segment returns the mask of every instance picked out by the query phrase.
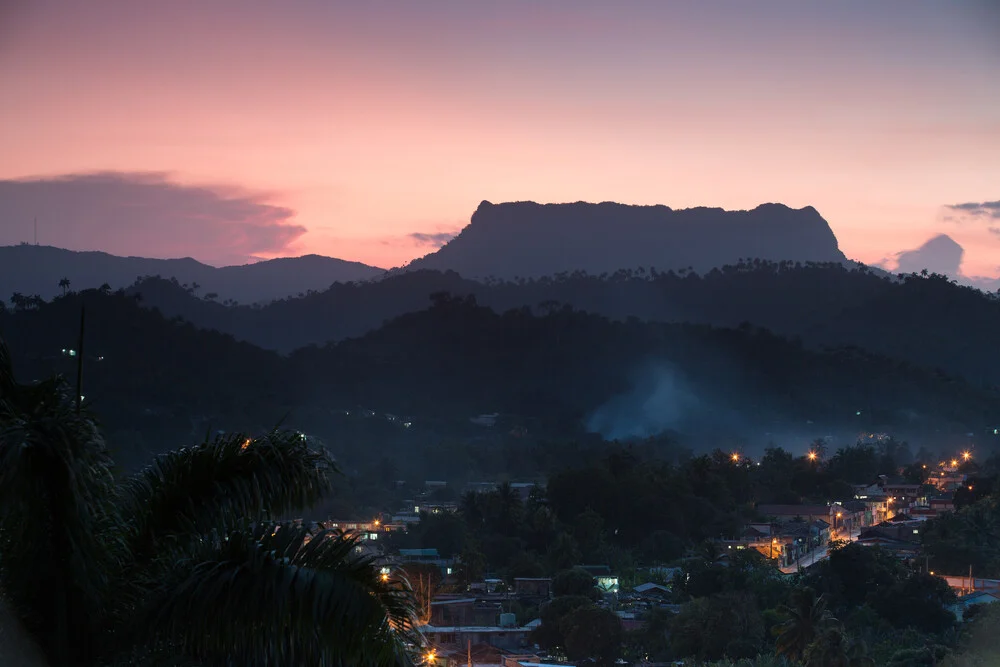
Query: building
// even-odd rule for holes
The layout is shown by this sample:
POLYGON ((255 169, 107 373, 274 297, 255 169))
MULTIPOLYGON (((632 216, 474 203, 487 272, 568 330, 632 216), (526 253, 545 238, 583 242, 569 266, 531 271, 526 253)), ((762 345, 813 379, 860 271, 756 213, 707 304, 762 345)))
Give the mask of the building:
POLYGON ((418 627, 418 631, 429 641, 432 646, 441 647, 451 645, 458 647, 466 647, 470 645, 485 645, 508 651, 516 651, 527 647, 530 629, 526 627, 476 626, 435 626, 430 624, 418 627))
POLYGON ((856 542, 863 546, 877 546, 901 558, 910 558, 919 555, 921 547, 920 542, 920 529, 923 521, 903 521, 899 522, 884 522, 876 526, 863 528, 856 542))
POLYGON ((443 599, 437 599, 431 602, 431 613, 430 624, 436 626, 491 626, 499 624, 502 608, 500 602, 491 602, 483 601, 473 598, 443 599))
POLYGON ((959 597, 956 603, 950 606, 951 611, 955 614, 957 620, 962 621, 968 609, 976 605, 992 604, 1000 601, 1000 592, 982 591, 977 591, 959 597))
POLYGON ((954 493, 947 493, 934 496, 928 498, 928 506, 932 512, 936 515, 948 512, 954 511, 954 493))
POLYGON ((648 582, 636 586, 632 589, 639 597, 660 600, 669 599, 672 590, 669 587, 654 583, 648 582))
POLYGON ((514 578, 514 592, 516 597, 521 598, 542 598, 547 599, 551 597, 552 593, 552 578, 514 578))
POLYGON ((765 517, 772 517, 777 523, 785 523, 798 519, 811 522, 820 519, 826 521, 832 525, 832 518, 836 510, 832 506, 826 505, 758 505, 757 510, 758 514, 765 517))
POLYGON ((433 565, 437 566, 441 571, 442 575, 446 576, 452 574, 452 567, 454 564, 454 559, 449 559, 443 558, 435 548, 428 548, 426 549, 400 549, 398 553, 398 562, 403 564, 408 563, 419 563, 433 565))

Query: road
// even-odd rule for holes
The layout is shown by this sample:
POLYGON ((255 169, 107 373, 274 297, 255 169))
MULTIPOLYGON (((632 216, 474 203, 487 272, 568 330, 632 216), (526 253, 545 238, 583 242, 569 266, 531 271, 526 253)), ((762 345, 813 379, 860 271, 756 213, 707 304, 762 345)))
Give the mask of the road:
MULTIPOLYGON (((781 571, 786 574, 791 574, 808 568, 824 559, 829 555, 828 548, 825 546, 811 552, 797 562, 791 564, 780 568, 781 571)), ((853 529, 847 541, 853 541, 857 539, 860 533, 860 527, 853 529)))

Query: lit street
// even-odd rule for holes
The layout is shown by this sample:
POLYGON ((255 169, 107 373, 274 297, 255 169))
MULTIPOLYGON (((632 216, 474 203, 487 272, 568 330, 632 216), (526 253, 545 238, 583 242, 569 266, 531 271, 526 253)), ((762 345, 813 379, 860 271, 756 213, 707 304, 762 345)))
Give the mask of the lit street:
MULTIPOLYGON (((824 546, 811 552, 799 560, 788 566, 781 567, 780 570, 786 574, 791 574, 797 571, 806 569, 818 562, 826 558, 829 554, 827 546, 824 546)), ((849 542, 857 539, 860 533, 860 528, 854 528, 848 538, 849 542)))

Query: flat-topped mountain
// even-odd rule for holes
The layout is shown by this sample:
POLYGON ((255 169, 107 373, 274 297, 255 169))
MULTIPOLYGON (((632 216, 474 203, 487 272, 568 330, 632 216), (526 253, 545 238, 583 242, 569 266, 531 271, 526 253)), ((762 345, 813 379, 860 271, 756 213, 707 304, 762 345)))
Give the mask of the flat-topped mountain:
POLYGON ((409 269, 453 270, 466 277, 536 277, 564 272, 584 271, 593 274, 650 266, 662 270, 692 268, 699 273, 746 259, 811 262, 846 262, 829 225, 812 206, 796 210, 780 204, 763 204, 750 211, 728 211, 718 208, 698 208, 675 210, 665 206, 637 206, 609 203, 540 204, 532 202, 494 204, 483 201, 473 215, 470 224, 439 250, 407 265, 409 269))
POLYGON ((219 300, 231 299, 245 303, 268 301, 309 291, 327 289, 332 283, 365 280, 381 275, 385 271, 361 263, 314 255, 269 260, 247 265, 216 268, 190 258, 176 259, 157 259, 138 257, 121 257, 102 252, 79 252, 52 247, 24 245, 0 247, 0 293, 5 300, 12 292, 49 298, 63 292, 58 282, 67 277, 72 289, 96 288, 106 283, 114 289, 129 287, 141 276, 158 276, 177 279, 180 283, 199 284, 201 294, 215 294, 219 300))

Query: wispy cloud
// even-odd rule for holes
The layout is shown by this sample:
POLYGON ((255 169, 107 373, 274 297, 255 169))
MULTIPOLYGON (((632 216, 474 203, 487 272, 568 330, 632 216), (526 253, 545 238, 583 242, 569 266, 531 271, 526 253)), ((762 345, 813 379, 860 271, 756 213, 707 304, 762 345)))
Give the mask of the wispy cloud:
POLYGON ((992 226, 988 228, 988 230, 991 234, 995 235, 1000 238, 1000 226, 992 226))
POLYGON ((33 239, 32 220, 38 218, 39 243, 78 250, 103 250, 114 254, 162 257, 191 257, 212 263, 228 263, 234 260, 248 261, 251 256, 280 254, 307 230, 294 222, 295 210, 267 202, 265 195, 230 186, 189 186, 172 182, 166 173, 145 173, 101 172, 28 179, 0 180, 0 216, 5 222, 0 228, 0 243, 11 244, 33 239))
MULTIPOLYGON (((962 218, 985 218, 1000 219, 1000 200, 996 201, 972 202, 951 205, 947 205, 946 208, 961 214, 962 218)), ((945 219, 951 221, 956 221, 955 216, 946 216, 945 219)))
POLYGON ((448 232, 435 232, 431 233, 423 232, 413 232, 407 236, 418 245, 439 248, 446 244, 458 235, 458 231, 452 231, 448 232))

